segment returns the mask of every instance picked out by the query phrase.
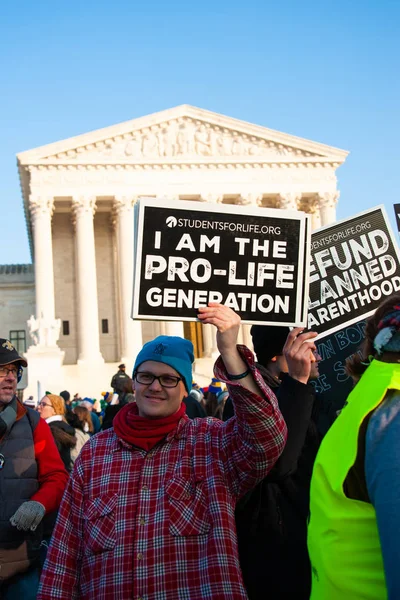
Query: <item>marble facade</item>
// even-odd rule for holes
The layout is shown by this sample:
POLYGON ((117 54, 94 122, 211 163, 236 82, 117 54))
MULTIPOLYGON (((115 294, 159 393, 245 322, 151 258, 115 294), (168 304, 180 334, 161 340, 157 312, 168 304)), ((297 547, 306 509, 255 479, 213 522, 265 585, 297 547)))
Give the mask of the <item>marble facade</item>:
MULTIPOLYGON (((346 151, 251 124, 187 105, 168 110, 21 153, 17 157, 35 274, 35 310, 31 324, 32 342, 27 352, 29 364, 29 389, 40 376, 48 387, 53 383, 84 394, 96 394, 109 387, 109 377, 121 360, 130 368, 141 344, 159 333, 184 334, 184 323, 168 322, 137 322, 130 318, 133 269, 133 207, 139 197, 161 197, 222 204, 244 204, 259 207, 291 208, 311 213, 314 228, 335 221, 338 197, 336 170, 346 159, 346 151), (51 360, 52 374, 46 373, 42 365, 51 360), (70 331, 66 335, 65 321, 70 331)), ((198 335, 196 372, 207 379, 211 374, 211 362, 216 350, 213 333, 209 326, 185 329, 186 336, 198 335)), ((243 326, 241 336, 244 343, 250 344, 249 327, 243 326)))

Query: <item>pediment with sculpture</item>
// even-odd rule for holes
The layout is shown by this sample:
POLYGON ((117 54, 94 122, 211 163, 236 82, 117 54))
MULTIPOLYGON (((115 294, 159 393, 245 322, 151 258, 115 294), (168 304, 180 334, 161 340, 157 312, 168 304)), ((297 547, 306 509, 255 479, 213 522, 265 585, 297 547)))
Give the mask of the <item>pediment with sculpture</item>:
POLYGON ((201 120, 187 117, 181 117, 145 127, 134 131, 85 145, 45 157, 42 162, 50 162, 56 160, 65 160, 74 162, 113 161, 122 161, 126 162, 155 160, 160 161, 171 159, 200 159, 204 157, 225 158, 233 157, 240 158, 264 158, 268 160, 289 160, 298 157, 317 157, 322 155, 272 141, 265 138, 209 123, 201 120))

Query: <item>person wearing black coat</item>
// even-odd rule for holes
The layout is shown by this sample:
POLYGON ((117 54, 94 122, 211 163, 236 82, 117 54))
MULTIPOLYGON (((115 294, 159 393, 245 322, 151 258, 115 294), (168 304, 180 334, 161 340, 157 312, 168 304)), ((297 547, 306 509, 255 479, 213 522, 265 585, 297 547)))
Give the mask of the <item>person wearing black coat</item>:
POLYGON ((71 458, 71 450, 75 447, 76 443, 75 431, 73 427, 64 421, 56 421, 49 423, 49 425, 51 430, 57 447, 61 458, 67 471, 71 472, 73 464, 71 458))
POLYGON ((190 391, 189 395, 184 398, 183 401, 186 406, 186 413, 189 418, 192 419, 199 417, 200 418, 204 418, 208 416, 201 402, 203 395, 201 391, 196 389, 190 391))
POLYGON ((102 423, 101 428, 103 431, 112 427, 114 418, 121 408, 127 404, 136 400, 133 393, 133 383, 131 378, 127 376, 123 386, 119 394, 118 403, 114 404, 110 403, 105 409, 104 417, 102 423))
MULTIPOLYGON (((239 501, 236 508, 236 521, 240 562, 249 600, 309 600, 311 588, 311 573, 307 547, 307 524, 309 505, 309 490, 313 465, 320 443, 320 437, 317 426, 318 406, 313 386, 307 381, 318 376, 318 362, 320 358, 312 341, 316 334, 310 332, 301 334, 301 328, 294 329, 288 334, 288 328, 253 325, 251 330, 255 352, 258 360, 257 365, 267 384, 272 388, 278 399, 279 406, 288 428, 288 437, 284 451, 275 466, 265 479, 239 501)), ((230 415, 229 399, 224 414, 224 420, 230 415)))

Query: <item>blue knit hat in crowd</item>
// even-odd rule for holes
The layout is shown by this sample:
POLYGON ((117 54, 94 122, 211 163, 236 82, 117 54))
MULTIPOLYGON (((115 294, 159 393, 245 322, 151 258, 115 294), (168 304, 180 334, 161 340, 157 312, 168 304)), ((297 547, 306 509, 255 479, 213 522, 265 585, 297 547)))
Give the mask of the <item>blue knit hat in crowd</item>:
POLYGON ((211 382, 208 388, 208 392, 217 395, 222 391, 223 391, 222 382, 217 378, 213 377, 211 382))
POLYGON ((192 342, 180 337, 170 336, 159 336, 144 345, 141 351, 137 355, 133 371, 133 374, 144 361, 153 361, 167 364, 177 371, 182 378, 186 389, 189 393, 192 387, 192 364, 194 361, 193 346, 192 342))

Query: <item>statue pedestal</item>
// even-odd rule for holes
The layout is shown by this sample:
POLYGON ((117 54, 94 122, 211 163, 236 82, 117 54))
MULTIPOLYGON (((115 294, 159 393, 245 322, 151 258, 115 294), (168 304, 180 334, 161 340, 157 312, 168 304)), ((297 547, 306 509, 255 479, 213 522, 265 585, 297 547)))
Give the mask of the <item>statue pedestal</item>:
POLYGON ((64 358, 65 352, 60 350, 59 346, 45 346, 38 345, 29 347, 27 351, 24 355, 28 363, 28 385, 24 392, 24 396, 32 395, 36 397, 41 394, 43 396, 47 390, 57 394, 63 389, 62 366, 64 358))

